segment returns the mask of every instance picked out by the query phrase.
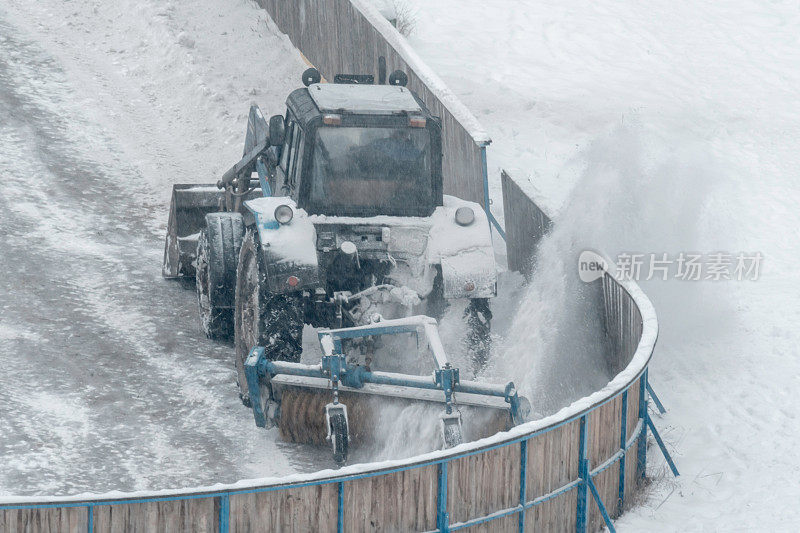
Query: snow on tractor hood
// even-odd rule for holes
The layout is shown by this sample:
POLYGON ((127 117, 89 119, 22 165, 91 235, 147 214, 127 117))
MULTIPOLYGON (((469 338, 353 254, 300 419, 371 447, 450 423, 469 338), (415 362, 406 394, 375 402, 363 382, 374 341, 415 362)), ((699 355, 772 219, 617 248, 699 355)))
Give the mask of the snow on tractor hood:
POLYGON ((430 259, 438 263, 438 257, 455 255, 462 251, 482 247, 492 248, 490 226, 485 213, 479 204, 444 194, 443 206, 437 206, 431 217, 414 217, 381 215, 370 217, 357 217, 321 215, 308 215, 313 224, 348 225, 361 225, 418 228, 427 230, 428 238, 428 254, 430 259), (455 220, 455 211, 461 207, 469 207, 474 213, 475 220, 468 226, 459 226, 455 220))
POLYGON ((297 208, 296 203, 290 197, 262 197, 244 202, 245 207, 255 216, 262 249, 269 247, 272 257, 282 262, 293 263, 300 265, 317 265, 316 242, 316 231, 305 210, 297 208), (292 220, 287 224, 280 224, 275 218, 275 209, 283 204, 290 207, 294 214, 292 220))
POLYGON ((387 252, 396 257, 412 257, 428 266, 441 265, 444 281, 445 297, 493 297, 496 289, 496 272, 490 226, 485 213, 479 204, 446 195, 442 206, 437 206, 430 217, 410 217, 381 215, 370 217, 344 217, 325 215, 309 215, 305 210, 297 208, 296 203, 288 197, 267 197, 246 201, 245 205, 256 217, 262 246, 269 246, 272 254, 298 264, 317 265, 317 231, 323 232, 325 227, 379 227, 388 229, 387 252), (288 205, 295 213, 290 223, 282 225, 275 220, 274 211, 280 205, 288 205), (474 216, 473 222, 463 227, 456 222, 456 210, 462 207, 470 207, 474 216))

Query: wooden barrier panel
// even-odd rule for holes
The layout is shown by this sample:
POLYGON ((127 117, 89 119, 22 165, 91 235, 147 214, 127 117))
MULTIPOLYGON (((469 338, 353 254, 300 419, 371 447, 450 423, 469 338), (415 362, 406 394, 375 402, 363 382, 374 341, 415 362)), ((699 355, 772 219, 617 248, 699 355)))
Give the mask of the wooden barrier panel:
MULTIPOLYGON (((527 497, 528 501, 547 496, 579 478, 579 420, 574 420, 555 429, 536 436, 528 441, 527 484, 527 497)), ((526 529, 534 531, 566 531, 575 529, 576 494, 573 488, 534 508, 526 514, 526 529)))
MULTIPOLYGON (((212 533, 217 530, 217 515, 213 498, 134 503, 117 505, 96 506, 93 511, 94 515, 94 530, 102 532, 119 532, 142 533, 156 531, 164 533, 176 533, 187 531, 212 533)), ((86 516, 86 508, 76 508, 82 512, 86 516)))
POLYGON ((437 466, 427 466, 409 470, 351 481, 344 484, 344 522, 347 526, 347 531, 424 531, 436 529, 437 479, 437 466))
POLYGON ((523 273, 526 279, 530 279, 533 268, 533 258, 539 242, 549 230, 552 223, 550 218, 506 172, 502 169, 501 173, 508 265, 509 269, 523 273))
POLYGON ((484 131, 475 131, 477 122, 452 93, 442 94, 446 89, 437 90, 430 87, 432 75, 422 63, 407 50, 399 50, 398 33, 392 43, 377 27, 390 24, 381 17, 368 18, 362 10, 369 12, 368 6, 354 4, 351 0, 258 0, 259 4, 268 11, 278 27, 320 72, 330 82, 337 73, 373 74, 377 83, 379 57, 385 57, 388 73, 400 68, 408 75, 408 87, 422 99, 434 115, 441 118, 442 125, 444 192, 484 205, 482 147, 491 141, 484 131), (451 107, 457 107, 458 117, 451 111, 451 107), (461 122, 470 122, 471 131, 461 122))
MULTIPOLYGON (((465 457, 451 461, 448 465, 448 479, 447 508, 451 523, 466 522, 471 519, 485 516, 499 510, 513 507, 519 503, 520 471, 520 445, 517 443, 478 454, 465 457)), ((499 527, 494 521, 487 525, 493 532, 499 527)))
POLYGON ((325 484, 265 492, 230 495, 230 533, 264 533, 278 531, 300 533, 311 531, 336 532, 337 514, 338 488, 336 484, 325 484))
POLYGON ((88 519, 86 508, 82 507, 73 507, 57 508, 31 509, 12 509, 6 510, 0 509, 0 533, 83 533, 87 531, 88 519))

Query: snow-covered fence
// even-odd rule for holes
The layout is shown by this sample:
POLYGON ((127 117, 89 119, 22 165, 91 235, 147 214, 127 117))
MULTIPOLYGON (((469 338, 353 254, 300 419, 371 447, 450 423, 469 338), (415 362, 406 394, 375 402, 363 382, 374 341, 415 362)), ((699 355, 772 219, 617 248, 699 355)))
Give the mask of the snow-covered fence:
POLYGON ((408 86, 420 96, 434 115, 441 117, 443 133, 443 160, 444 192, 485 205, 486 193, 484 189, 485 155, 484 150, 491 140, 472 114, 441 80, 418 56, 405 40, 368 0, 257 0, 269 13, 281 31, 287 34, 293 43, 322 74, 325 78, 332 81, 334 75, 341 73, 373 74, 377 83, 379 79, 379 59, 385 58, 386 76, 397 68, 405 71, 408 76, 408 86))

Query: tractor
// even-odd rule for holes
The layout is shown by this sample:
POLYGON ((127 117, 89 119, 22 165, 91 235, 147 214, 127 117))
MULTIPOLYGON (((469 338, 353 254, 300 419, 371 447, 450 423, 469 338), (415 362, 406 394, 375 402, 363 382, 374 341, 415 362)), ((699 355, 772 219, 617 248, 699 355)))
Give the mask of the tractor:
MULTIPOLYGON (((249 386, 245 367, 254 347, 262 347, 260 358, 267 362, 299 363, 302 351, 302 333, 305 324, 328 332, 421 315, 440 318, 451 300, 467 298, 464 314, 467 330, 466 348, 475 374, 486 364, 491 346, 489 299, 496 295, 496 271, 489 220, 480 205, 443 194, 441 122, 407 86, 407 75, 395 70, 387 84, 374 84, 370 75, 336 75, 334 83, 322 83, 320 73, 312 68, 303 73, 303 86, 288 95, 286 113, 266 120, 256 104, 250 107, 243 157, 213 185, 174 185, 164 254, 163 275, 168 278, 195 278, 201 325, 208 338, 233 338, 240 398, 251 407, 258 393, 264 411, 275 398, 269 382, 264 397, 249 386)), ((354 339, 346 360, 370 370, 372 366, 397 371, 396 362, 383 364, 373 358, 382 341, 371 334, 354 339)))

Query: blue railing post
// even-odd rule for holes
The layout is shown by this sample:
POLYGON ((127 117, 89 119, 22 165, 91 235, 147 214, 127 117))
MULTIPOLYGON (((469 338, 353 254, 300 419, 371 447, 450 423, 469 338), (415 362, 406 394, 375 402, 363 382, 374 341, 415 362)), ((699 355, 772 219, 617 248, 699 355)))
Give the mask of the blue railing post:
POLYGON ((648 418, 647 422, 650 429, 655 439, 673 474, 676 477, 680 475, 678 470, 671 456, 667 450, 665 445, 658 431, 652 421, 652 419, 648 418))
POLYGON ((580 417, 579 448, 579 476, 581 481, 577 488, 576 533, 585 533, 587 530, 587 521, 589 480, 589 471, 587 453, 587 415, 580 417))
POLYGON ((491 207, 489 191, 488 174, 488 167, 486 151, 486 144, 480 145, 481 151, 481 160, 483 177, 484 209, 491 227, 492 224, 498 233, 505 242, 506 239, 506 233, 495 218, 491 211, 491 207))
POLYGON ((449 517, 447 511, 447 489, 448 465, 447 460, 438 464, 438 480, 437 503, 437 527, 441 533, 445 533, 449 532, 449 517))
POLYGON ((622 395, 620 441, 621 456, 619 464, 619 482, 618 491, 617 514, 618 516, 622 514, 624 506, 625 490, 625 477, 626 455, 627 433, 627 428, 628 392, 626 388, 622 395))
POLYGON ((337 532, 342 533, 344 530, 344 482, 338 482, 337 515, 337 532))
POLYGON ((616 533, 616 530, 596 487, 590 476, 586 482, 591 490, 592 495, 600 511, 602 517, 610 533, 616 533))
POLYGON ((666 409, 664 407, 662 403, 656 394, 648 380, 647 389, 659 412, 662 415, 666 413, 666 409))
POLYGON ((229 533, 229 524, 230 502, 228 493, 219 497, 219 513, 218 517, 219 527, 219 533, 229 533))
POLYGON ((93 507, 94 506, 91 505, 87 506, 87 529, 88 533, 93 533, 94 529, 94 525, 93 524, 94 520, 93 511, 93 507))
POLYGON ((527 440, 522 440, 520 443, 520 481, 519 500, 521 508, 518 517, 518 529, 519 533, 523 533, 525 528, 525 514, 526 494, 527 461, 527 440))
POLYGON ((639 392, 639 418, 642 424, 641 432, 637 446, 637 466, 640 479, 643 480, 646 478, 646 459, 647 437, 647 422, 648 418, 647 405, 647 382, 648 372, 646 368, 640 377, 639 392))

